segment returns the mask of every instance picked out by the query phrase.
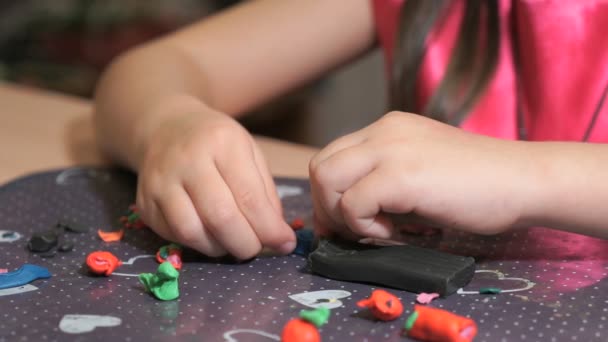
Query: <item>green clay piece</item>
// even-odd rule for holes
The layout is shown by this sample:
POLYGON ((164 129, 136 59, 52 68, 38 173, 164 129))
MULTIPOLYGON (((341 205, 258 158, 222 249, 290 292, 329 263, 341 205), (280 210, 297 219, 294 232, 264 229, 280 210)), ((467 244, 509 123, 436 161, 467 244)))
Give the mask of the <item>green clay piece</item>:
POLYGON ((166 259, 168 256, 168 246, 161 246, 159 250, 159 254, 161 258, 166 259))
POLYGON ((173 300, 179 297, 178 281, 179 273, 171 264, 170 262, 165 262, 160 264, 156 274, 148 273, 143 273, 139 275, 139 280, 145 287, 147 291, 152 293, 157 298, 164 301, 173 300))
POLYGON ((138 220, 140 216, 139 215, 138 213, 131 213, 128 217, 128 219, 127 217, 129 223, 133 223, 138 220))
POLYGON ((501 293, 502 290, 500 288, 486 287, 488 288, 483 288, 479 289, 479 294, 497 294, 501 293))
POLYGON ((417 319, 419 314, 417 311, 414 311, 408 318, 405 323, 404 327, 406 331, 407 331, 411 330, 417 319))
POLYGON ((313 324, 318 328, 322 326, 327 323, 330 315, 330 309, 322 307, 312 310, 302 310, 299 317, 313 324))

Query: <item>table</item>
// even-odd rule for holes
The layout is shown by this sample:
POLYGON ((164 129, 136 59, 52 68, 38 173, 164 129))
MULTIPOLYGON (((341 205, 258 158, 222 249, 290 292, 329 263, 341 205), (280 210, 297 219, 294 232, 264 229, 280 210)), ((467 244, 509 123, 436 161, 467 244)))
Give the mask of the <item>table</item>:
MULTIPOLYGON (((102 156, 96 148, 91 120, 91 105, 87 100, 4 83, 0 83, 0 184, 29 172, 79 165, 106 165, 110 162, 102 156)), ((263 137, 256 138, 264 152, 272 173, 279 176, 306 177, 308 171, 307 164, 316 149, 305 146, 263 137)))
MULTIPOLYGON (((386 323, 373 320, 368 313, 355 305, 357 301, 368 296, 375 286, 342 282, 316 276, 307 270, 305 258, 298 256, 265 256, 246 263, 209 259, 192 252, 186 254, 180 278, 180 299, 162 303, 146 293, 137 280, 138 273, 155 271, 157 265, 152 256, 165 242, 148 230, 126 230, 124 239, 116 243, 105 243, 96 236, 96 229, 117 229, 121 227, 117 219, 134 199, 135 175, 124 171, 105 167, 108 163, 95 150, 89 120, 90 105, 85 101, 2 84, 0 88, 0 140, 1 176, 4 181, 41 169, 57 168, 61 170, 39 173, 11 182, 0 188, 0 267, 14 271, 26 262, 46 267, 54 275, 50 279, 36 280, 27 288, 0 290, 0 341, 62 341, 71 340, 103 341, 112 340, 145 341, 205 340, 212 341, 277 341, 284 324, 301 310, 322 305, 331 307, 330 323, 320 330, 325 341, 402 341, 401 329, 408 314, 412 312, 415 294, 391 289, 404 303, 406 313, 398 320, 386 323), (60 240, 74 243, 73 251, 46 258, 28 252, 26 248, 29 235, 51 228, 59 218, 75 221, 91 230, 81 234, 64 233, 60 240), (108 277, 93 277, 82 264, 87 254, 96 250, 108 250, 124 262, 115 275, 108 277), (103 167, 73 167, 84 164, 103 167), (48 114, 53 120, 42 120, 48 114)), ((441 235, 410 238, 408 243, 476 257, 477 272, 472 282, 456 294, 436 300, 430 305, 473 318, 480 329, 476 341, 538 340, 543 341, 605 341, 608 315, 608 241, 540 228, 492 236, 479 236, 449 231, 441 235), (502 288, 501 294, 481 295, 477 290, 483 287, 502 288)), ((262 145, 275 175, 301 177, 306 175, 306 164, 315 149, 263 139, 262 145)), ((282 192, 286 221, 300 216, 310 228, 312 211, 307 180, 279 177, 277 183, 282 192)))

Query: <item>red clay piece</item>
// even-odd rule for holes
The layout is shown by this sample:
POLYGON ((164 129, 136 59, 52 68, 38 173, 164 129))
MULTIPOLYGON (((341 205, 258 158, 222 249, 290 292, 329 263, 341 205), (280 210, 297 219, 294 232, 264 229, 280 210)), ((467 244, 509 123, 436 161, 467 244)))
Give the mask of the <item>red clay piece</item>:
POLYGON ((384 321, 389 321, 397 319, 403 312, 403 306, 401 302, 397 297, 386 291, 382 290, 374 290, 370 298, 362 300, 356 304, 360 307, 364 307, 369 308, 374 316, 378 319, 384 321))
POLYGON ((296 318, 291 320, 284 326, 281 338, 281 342, 320 342, 321 338, 319 333, 315 325, 303 319, 299 318, 296 318))
POLYGON ((102 251, 96 251, 89 254, 86 259, 86 263, 92 273, 108 276, 112 274, 116 268, 123 264, 119 259, 110 252, 102 251))
POLYGON ((180 246, 176 244, 169 244, 171 245, 164 246, 159 249, 156 254, 156 259, 158 263, 162 263, 166 261, 170 262, 174 268, 181 271, 182 265, 182 250, 180 246))
POLYGON ((447 311, 426 306, 415 305, 415 312, 408 318, 405 329, 408 336, 419 340, 433 342, 471 342, 477 334, 477 327, 475 322, 468 318, 457 315, 447 311))
POLYGON ((304 228, 305 225, 303 219, 299 218, 295 218, 290 224, 290 225, 293 230, 299 230, 303 228, 304 228))
POLYGON ((131 224, 131 228, 138 229, 146 228, 147 227, 144 222, 140 219, 137 220, 137 221, 131 224))
POLYGON ((147 227, 140 217, 139 211, 135 204, 133 204, 128 207, 127 213, 119 218, 119 222, 123 224, 124 228, 131 229, 141 229, 147 227))

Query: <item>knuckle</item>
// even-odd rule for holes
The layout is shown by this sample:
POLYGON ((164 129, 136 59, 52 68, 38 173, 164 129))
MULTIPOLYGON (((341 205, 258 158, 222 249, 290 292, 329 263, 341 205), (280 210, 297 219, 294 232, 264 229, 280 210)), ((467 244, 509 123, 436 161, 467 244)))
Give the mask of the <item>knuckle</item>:
POLYGON ((216 230, 222 229, 222 227, 226 227, 230 225, 234 221, 236 217, 236 213, 234 209, 230 206, 222 202, 214 204, 210 211, 209 217, 206 218, 210 224, 209 229, 216 230))
POLYGON ((260 207, 260 199, 256 194, 256 193, 250 190, 242 190, 236 194, 236 198, 242 210, 248 212, 253 212, 257 211, 260 207))
POLYGON ((319 155, 317 154, 310 160, 308 165, 309 173, 311 176, 315 173, 320 161, 319 160, 319 155))
POLYGON ((166 220, 170 230, 178 232, 179 231, 190 231, 195 233, 186 233, 194 235, 197 231, 198 233, 202 228, 201 224, 194 219, 185 215, 178 213, 165 213, 166 220))
POLYGON ((322 185, 326 184, 331 183, 332 177, 332 173, 327 163, 322 162, 315 165, 314 169, 311 170, 310 175, 311 179, 314 180, 314 183, 322 185))
POLYGON ((208 143, 215 147, 223 147, 232 145, 235 139, 241 139, 242 133, 240 127, 229 121, 227 122, 219 122, 212 125, 206 135, 207 144, 208 143))
POLYGON ((160 186, 163 182, 163 176, 164 174, 159 166, 154 166, 156 167, 151 167, 145 171, 145 173, 140 176, 140 180, 139 184, 143 192, 149 195, 156 195, 159 191, 160 186))
POLYGON ((200 144, 196 142, 188 142, 181 146, 176 149, 162 164, 162 170, 159 170, 158 174, 166 174, 170 172, 174 172, 178 170, 183 167, 190 167, 195 166, 201 164, 196 162, 196 159, 193 160, 193 156, 200 156, 201 152, 200 144))
POLYGON ((378 120, 378 124, 382 129, 389 128, 396 126, 403 123, 403 121, 410 117, 411 116, 406 113, 398 111, 391 111, 378 120))
POLYGON ((382 120, 393 120, 397 118, 400 119, 404 117, 406 113, 399 111, 390 111, 382 117, 382 120))

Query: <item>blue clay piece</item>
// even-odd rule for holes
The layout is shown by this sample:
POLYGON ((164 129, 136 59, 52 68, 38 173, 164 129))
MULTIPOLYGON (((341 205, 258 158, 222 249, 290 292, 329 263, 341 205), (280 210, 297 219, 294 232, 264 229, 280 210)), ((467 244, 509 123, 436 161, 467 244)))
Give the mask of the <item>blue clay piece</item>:
POLYGON ((305 229, 301 229, 296 232, 297 244, 295 250, 294 248, 293 254, 299 255, 305 257, 307 257, 312 251, 312 247, 313 243, 314 235, 312 230, 305 229))
POLYGON ((3 289, 21 286, 25 285, 37 279, 41 279, 50 278, 51 274, 46 268, 31 264, 25 264, 20 268, 14 272, 4 273, 0 273, 0 289, 3 289))

